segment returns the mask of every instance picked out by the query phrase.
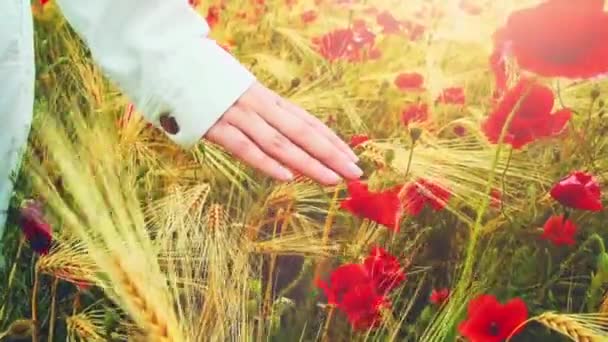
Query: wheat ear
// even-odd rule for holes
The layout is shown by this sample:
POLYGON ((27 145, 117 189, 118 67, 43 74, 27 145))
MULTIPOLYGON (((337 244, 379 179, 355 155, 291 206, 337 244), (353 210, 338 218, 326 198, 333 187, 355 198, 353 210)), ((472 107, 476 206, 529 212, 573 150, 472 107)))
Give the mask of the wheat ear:
POLYGON ((584 325, 577 319, 571 315, 561 314, 552 312, 548 312, 542 314, 534 319, 534 320, 559 333, 570 338, 574 341, 579 342, 593 342, 606 341, 606 337, 599 334, 591 328, 584 325))
POLYGON ((139 311, 140 317, 143 321, 149 341, 162 342, 176 342, 181 340, 178 336, 172 336, 167 322, 163 319, 164 315, 158 312, 156 306, 151 304, 140 290, 136 282, 132 278, 128 271, 122 267, 120 260, 117 257, 114 261, 116 274, 127 296, 122 300, 127 300, 139 311))

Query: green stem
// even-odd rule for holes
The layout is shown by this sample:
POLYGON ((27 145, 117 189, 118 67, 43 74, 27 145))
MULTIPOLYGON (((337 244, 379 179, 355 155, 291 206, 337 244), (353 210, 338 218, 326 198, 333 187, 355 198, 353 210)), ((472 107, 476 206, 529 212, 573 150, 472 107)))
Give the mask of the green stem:
POLYGON ((4 302, 0 310, 0 322, 3 322, 5 312, 6 304, 8 301, 10 293, 10 290, 14 281, 18 262, 20 258, 22 252, 22 248, 25 242, 25 238, 21 238, 18 247, 15 258, 12 265, 9 275, 5 298, 4 302))
POLYGON ((32 326, 32 342, 38 342, 38 332, 37 309, 37 295, 39 284, 39 276, 38 267, 36 263, 34 274, 34 282, 32 290, 31 304, 32 326))
POLYGON ((408 162, 407 164, 404 178, 408 176, 409 174, 413 158, 414 153, 415 143, 413 143, 408 157, 408 162))
POLYGON ((55 278, 52 285, 51 292, 51 309, 49 326, 48 341, 48 342, 52 342, 53 340, 56 316, 56 295, 59 278, 55 278))
POLYGON ((580 245, 577 252, 570 255, 564 262, 560 263, 560 268, 558 272, 544 285, 540 291, 540 296, 547 292, 550 286, 557 282, 562 274, 562 270, 568 269, 570 265, 579 254, 579 252, 584 250, 587 246, 596 241, 598 248, 599 246, 600 253, 606 253, 605 245, 603 239, 597 234, 593 234, 584 242, 580 245))

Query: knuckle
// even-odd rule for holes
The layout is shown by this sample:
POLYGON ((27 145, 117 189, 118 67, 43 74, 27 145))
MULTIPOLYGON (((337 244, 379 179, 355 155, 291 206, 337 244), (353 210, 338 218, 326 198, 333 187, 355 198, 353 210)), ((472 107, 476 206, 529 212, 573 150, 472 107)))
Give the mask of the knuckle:
POLYGON ((233 139, 234 149, 234 153, 238 155, 245 155, 249 152, 251 147, 250 144, 249 140, 245 137, 237 137, 233 139))
POLYGON ((303 122, 298 123, 293 129, 293 134, 299 137, 311 137, 314 132, 311 130, 312 126, 303 122))
POLYGON ((271 135, 268 140, 268 144, 271 149, 275 150, 275 151, 284 149, 288 146, 289 142, 285 136, 278 132, 276 132, 271 135))

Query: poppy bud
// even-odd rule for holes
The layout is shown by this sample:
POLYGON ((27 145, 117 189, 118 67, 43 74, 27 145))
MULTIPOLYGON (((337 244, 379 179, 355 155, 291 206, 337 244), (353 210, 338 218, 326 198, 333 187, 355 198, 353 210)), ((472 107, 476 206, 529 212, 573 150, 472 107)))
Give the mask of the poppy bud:
POLYGON ((410 137, 413 143, 415 143, 420 137, 422 133, 422 129, 415 127, 409 129, 410 137))
POLYGON ((604 252, 598 256, 597 263, 597 270, 599 274, 600 272, 603 276, 608 277, 608 253, 604 252))
POLYGON ((590 95, 593 100, 597 99, 600 95, 600 91, 599 88, 595 87, 594 87, 590 94, 590 95))
POLYGON ((598 106, 601 108, 602 107, 604 107, 605 103, 603 99, 600 99, 598 102, 598 106))
POLYGON ((32 320, 26 319, 18 319, 13 322, 9 327, 7 331, 7 335, 5 336, 11 337, 17 339, 26 339, 30 337, 32 333, 33 325, 32 320))
POLYGON ((301 79, 296 77, 297 78, 292 79, 291 82, 291 88, 295 88, 298 87, 301 83, 301 79))

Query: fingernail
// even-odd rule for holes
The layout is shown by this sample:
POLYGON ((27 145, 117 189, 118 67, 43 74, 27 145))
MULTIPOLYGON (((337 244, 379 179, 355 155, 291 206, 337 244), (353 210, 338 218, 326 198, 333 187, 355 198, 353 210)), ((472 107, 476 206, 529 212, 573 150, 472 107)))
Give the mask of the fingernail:
POLYGON ((280 176, 281 180, 286 181, 290 181, 294 179, 294 176, 292 172, 285 168, 281 167, 280 172, 280 176))
POLYGON ((362 176, 363 175, 363 171, 354 163, 350 163, 348 166, 348 170, 351 175, 356 178, 358 178, 362 176))
POLYGON ((325 178, 327 183, 335 184, 340 182, 341 178, 340 176, 331 170, 326 170, 325 173, 324 178, 325 178))

